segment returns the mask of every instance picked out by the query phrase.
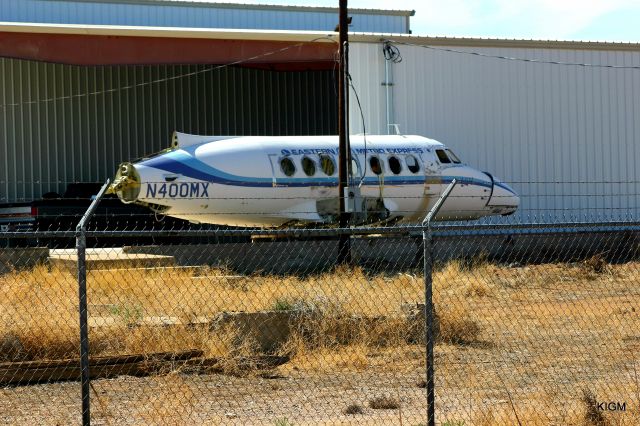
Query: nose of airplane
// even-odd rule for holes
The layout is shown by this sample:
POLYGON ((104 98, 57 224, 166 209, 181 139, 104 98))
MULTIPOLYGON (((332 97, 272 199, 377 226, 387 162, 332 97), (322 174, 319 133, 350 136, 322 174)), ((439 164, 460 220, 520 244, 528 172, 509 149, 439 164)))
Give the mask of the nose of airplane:
POLYGON ((493 182, 493 188, 491 197, 487 205, 491 208, 493 214, 510 215, 516 212, 520 203, 520 198, 516 191, 507 184, 494 177, 493 182))
POLYGON ((115 193, 123 203, 132 203, 137 200, 140 192, 140 176, 134 165, 130 163, 122 163, 118 168, 114 180, 109 189, 109 193, 115 193))

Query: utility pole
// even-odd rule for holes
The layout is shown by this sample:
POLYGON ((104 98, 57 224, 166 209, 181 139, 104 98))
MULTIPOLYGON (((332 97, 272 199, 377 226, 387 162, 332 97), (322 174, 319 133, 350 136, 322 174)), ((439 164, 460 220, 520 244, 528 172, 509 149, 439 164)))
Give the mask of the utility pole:
MULTIPOLYGON (((347 0, 339 0, 339 66, 338 89, 338 109, 339 155, 338 159, 339 165, 339 183, 338 187, 339 199, 339 227, 343 229, 348 227, 349 223, 349 213, 346 211, 347 193, 349 182, 349 170, 348 166, 350 155, 347 132, 348 128, 347 118, 348 114, 347 95, 346 89, 347 85, 346 77, 347 69, 348 20, 347 11, 347 0)), ((338 264, 351 263, 350 234, 340 234, 339 241, 338 264)))

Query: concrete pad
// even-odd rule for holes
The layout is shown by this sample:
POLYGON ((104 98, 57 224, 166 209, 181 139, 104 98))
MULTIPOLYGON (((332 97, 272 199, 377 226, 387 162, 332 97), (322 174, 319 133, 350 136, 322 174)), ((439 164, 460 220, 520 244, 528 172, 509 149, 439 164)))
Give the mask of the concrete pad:
POLYGON ((229 327, 237 331, 237 344, 240 345, 248 339, 254 340, 257 345, 259 350, 265 353, 271 353, 278 350, 280 346, 288 340, 292 330, 293 318, 300 313, 292 311, 263 311, 261 312, 224 312, 219 314, 211 323, 210 329, 215 330, 219 330, 229 327))
POLYGON ((182 323, 179 318, 175 317, 165 316, 149 316, 141 319, 137 324, 138 325, 144 326, 165 327, 179 325, 183 324, 182 323))
MULTIPOLYGON (((134 327, 142 326, 157 327, 169 327, 182 325, 183 323, 178 317, 166 316, 146 316, 138 319, 132 318, 129 323, 122 315, 114 314, 113 311, 107 312, 97 309, 92 310, 91 306, 89 309, 88 326, 92 328, 129 326, 134 327)), ((196 326, 210 323, 210 318, 199 318, 190 322, 186 325, 196 326)))
MULTIPOLYGON (((129 269, 137 267, 170 267, 175 265, 175 260, 173 256, 141 253, 126 253, 120 248, 95 248, 86 250, 87 271, 102 269, 117 269, 115 268, 129 269)), ((51 266, 69 270, 75 272, 77 268, 78 257, 75 249, 56 249, 49 252, 49 262, 51 266)))
POLYGON ((116 327, 121 325, 121 321, 120 318, 113 316, 89 316, 87 320, 88 327, 91 328, 116 327))

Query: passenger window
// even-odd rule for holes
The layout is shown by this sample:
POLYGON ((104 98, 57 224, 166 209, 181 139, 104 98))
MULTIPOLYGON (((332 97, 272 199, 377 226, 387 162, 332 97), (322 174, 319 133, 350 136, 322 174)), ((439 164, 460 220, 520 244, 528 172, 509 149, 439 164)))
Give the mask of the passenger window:
POLYGON ((419 172, 420 168, 418 160, 412 155, 408 155, 405 159, 407 166, 408 169, 414 174, 419 172))
POLYGON ((388 157, 389 167, 393 174, 398 175, 396 174, 400 174, 402 169, 400 161, 397 157, 393 156, 388 157))
POLYGON ((449 149, 447 149, 447 153, 449 157, 453 162, 453 163, 460 164, 461 162, 461 160, 449 149))
POLYGON ((302 168, 304 172, 307 176, 311 176, 315 175, 316 171, 316 166, 314 161, 311 158, 304 156, 301 161, 302 168))
POLYGON ((335 163, 332 157, 324 154, 319 156, 320 162, 320 166, 324 173, 328 176, 332 176, 335 172, 335 163))
POLYGON ((294 164, 292 160, 288 157, 285 157, 280 160, 280 164, 281 170, 286 176, 293 176, 295 173, 296 169, 294 164))
POLYGON ((374 174, 379 175, 383 173, 383 170, 382 165, 378 157, 374 156, 372 156, 369 160, 369 162, 371 169, 374 174))
POLYGON ((444 164, 451 163, 451 161, 443 149, 437 149, 436 152, 437 156, 439 161, 444 164))

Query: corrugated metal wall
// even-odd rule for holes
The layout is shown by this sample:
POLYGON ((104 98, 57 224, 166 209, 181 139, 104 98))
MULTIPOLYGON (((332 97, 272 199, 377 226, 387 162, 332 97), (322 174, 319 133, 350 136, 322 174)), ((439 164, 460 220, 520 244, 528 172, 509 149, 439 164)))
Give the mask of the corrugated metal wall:
MULTIPOLYGON (((228 28, 332 31, 338 22, 337 12, 330 12, 307 10, 276 10, 254 9, 249 4, 241 8, 219 7, 194 3, 182 5, 176 2, 164 5, 138 4, 131 2, 115 3, 111 2, 48 0, 1 0, 0 21, 78 24, 150 26, 200 28, 228 28)), ((353 21, 350 30, 365 32, 409 33, 407 16, 372 14, 352 11, 353 21)))
MULTIPOLYGON (((631 214, 638 220, 640 213, 640 70, 582 67, 509 61, 433 50, 410 46, 399 46, 403 61, 392 65, 393 122, 398 123, 402 133, 424 135, 439 140, 453 148, 469 164, 491 172, 511 183, 522 196, 522 207, 516 220, 548 221, 566 218, 623 218, 631 214)), ((368 132, 387 133, 386 125, 385 68, 381 44, 354 43, 351 47, 350 71, 362 102, 368 132)), ((640 51, 620 51, 490 48, 455 48, 504 56, 568 62, 640 66, 640 51)), ((354 133, 363 130, 355 99, 351 96, 351 128, 354 133)))
POLYGON ((333 73, 329 71, 299 72, 280 72, 228 67, 213 71, 207 66, 149 66, 83 67, 51 64, 0 58, 0 203, 33 199, 49 191, 62 193, 69 182, 100 182, 111 176, 120 162, 156 152, 169 146, 170 136, 174 130, 195 134, 240 135, 295 135, 336 134, 337 116, 333 73), (188 77, 172 78, 196 72, 188 77))

